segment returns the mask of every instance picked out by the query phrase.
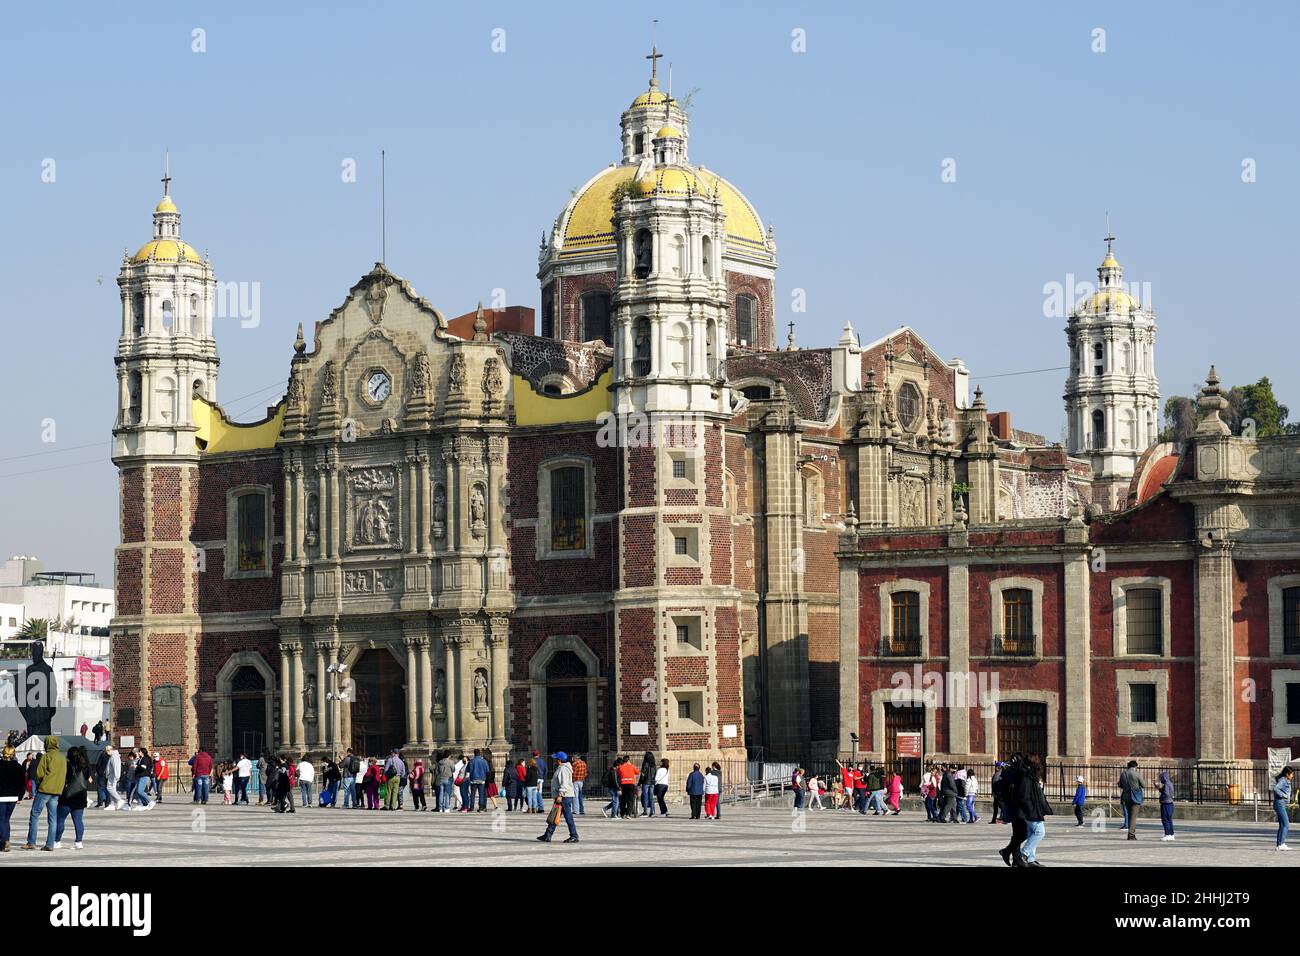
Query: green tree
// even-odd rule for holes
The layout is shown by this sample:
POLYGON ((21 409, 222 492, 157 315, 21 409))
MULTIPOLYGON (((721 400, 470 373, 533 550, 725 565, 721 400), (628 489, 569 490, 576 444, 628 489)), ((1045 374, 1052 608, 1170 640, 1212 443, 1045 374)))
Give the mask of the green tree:
POLYGON ((1249 418, 1255 422, 1255 437, 1270 437, 1289 433, 1286 421, 1290 410, 1276 400, 1269 377, 1265 376, 1255 383, 1241 387, 1242 399, 1241 416, 1243 420, 1249 418))

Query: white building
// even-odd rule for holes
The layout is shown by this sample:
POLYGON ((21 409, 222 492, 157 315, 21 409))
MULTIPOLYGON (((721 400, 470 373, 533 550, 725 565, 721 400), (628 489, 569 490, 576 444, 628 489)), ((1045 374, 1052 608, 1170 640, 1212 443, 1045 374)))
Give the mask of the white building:
POLYGON ((51 631, 46 644, 46 654, 99 657, 108 654, 108 625, 114 613, 114 590, 96 582, 93 574, 82 572, 44 571, 38 558, 20 555, 10 558, 0 569, 0 639, 12 639, 26 621, 37 619, 63 623, 64 627, 51 631))

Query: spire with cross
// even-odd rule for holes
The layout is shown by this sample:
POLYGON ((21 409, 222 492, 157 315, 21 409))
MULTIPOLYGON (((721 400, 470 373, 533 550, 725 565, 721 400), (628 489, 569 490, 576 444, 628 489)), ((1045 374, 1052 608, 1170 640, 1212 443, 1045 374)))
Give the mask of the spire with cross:
POLYGON ((169 195, 169 186, 171 179, 170 173, 169 150, 165 150, 164 176, 160 179, 164 186, 164 196, 169 195))
POLYGON ((657 53, 657 47, 652 45, 652 53, 645 57, 652 61, 652 71, 650 81, 650 88, 657 88, 658 84, 657 77, 657 60, 664 55, 657 53))
POLYGON ((1106 215, 1106 227, 1107 235, 1103 238, 1107 243, 1107 255, 1111 257, 1112 251, 1112 244, 1116 237, 1112 233, 1110 225, 1109 213, 1107 210, 1106 215))

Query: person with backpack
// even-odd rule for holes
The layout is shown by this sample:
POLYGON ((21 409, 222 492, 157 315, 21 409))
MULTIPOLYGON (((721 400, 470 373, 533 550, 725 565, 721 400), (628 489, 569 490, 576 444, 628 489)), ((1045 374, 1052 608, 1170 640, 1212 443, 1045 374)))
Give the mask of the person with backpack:
POLYGON ((29 816, 27 842, 23 845, 23 850, 35 850, 41 812, 45 811, 47 818, 47 841, 42 850, 53 852, 56 835, 56 823, 58 804, 66 782, 68 766, 66 758, 59 750, 59 737, 50 735, 44 738, 44 751, 34 762, 31 778, 35 785, 34 802, 29 816))
POLYGON ((1026 819, 1022 786, 1025 769, 1022 755, 1016 751, 1002 768, 1002 773, 996 785, 996 794, 1000 801, 1003 817, 1012 827, 1011 841, 998 852, 1006 865, 1016 867, 1026 866, 1021 850, 1028 835, 1028 824, 1026 819))
POLYGON ((800 767, 796 767, 791 776, 791 788, 793 792, 793 809, 797 811, 803 809, 804 783, 804 770, 800 767))
POLYGON ((1020 791, 1017 800, 1026 824, 1026 836, 1022 851, 1023 866, 1041 867, 1036 856, 1037 848, 1045 835, 1045 817, 1054 814, 1043 791, 1044 770, 1037 755, 1030 755, 1019 783, 1020 791))
POLYGON ((620 801, 621 817, 625 819, 635 818, 637 814, 637 794, 639 775, 639 771, 628 756, 623 756, 618 766, 618 780, 620 788, 620 801))
POLYGON ((387 787, 385 797, 384 810, 393 811, 398 809, 398 798, 402 782, 406 775, 406 768, 403 760, 398 750, 394 748, 390 753, 383 767, 384 779, 387 787))
POLYGON ((1138 765, 1136 760, 1129 760, 1117 783, 1120 793, 1120 802, 1124 811, 1127 828, 1127 840, 1132 841, 1137 839, 1135 831, 1138 814, 1137 810, 1144 802, 1144 782, 1136 769, 1138 765))
POLYGON ((963 823, 968 822, 967 807, 966 772, 963 766, 956 765, 953 775, 956 792, 957 821, 963 823))
POLYGON ((84 812, 86 808, 88 789, 94 783, 89 762, 83 747, 75 746, 69 749, 67 757, 67 771, 63 791, 59 801, 56 828, 53 845, 56 850, 62 848, 62 838, 68 816, 73 820, 75 840, 74 849, 83 850, 84 830, 84 812))

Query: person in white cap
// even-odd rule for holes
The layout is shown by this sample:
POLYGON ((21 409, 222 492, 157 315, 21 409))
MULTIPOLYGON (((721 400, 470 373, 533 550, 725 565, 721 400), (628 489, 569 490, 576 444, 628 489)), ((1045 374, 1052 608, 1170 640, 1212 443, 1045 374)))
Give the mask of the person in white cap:
POLYGON ((1087 791, 1086 782, 1084 776, 1078 776, 1076 779, 1076 790, 1072 802, 1073 809, 1076 817, 1076 828, 1080 828, 1084 826, 1084 806, 1086 801, 1087 791))

